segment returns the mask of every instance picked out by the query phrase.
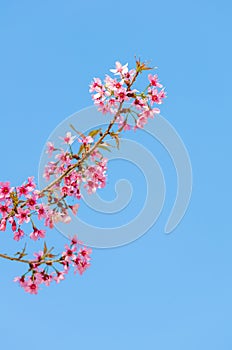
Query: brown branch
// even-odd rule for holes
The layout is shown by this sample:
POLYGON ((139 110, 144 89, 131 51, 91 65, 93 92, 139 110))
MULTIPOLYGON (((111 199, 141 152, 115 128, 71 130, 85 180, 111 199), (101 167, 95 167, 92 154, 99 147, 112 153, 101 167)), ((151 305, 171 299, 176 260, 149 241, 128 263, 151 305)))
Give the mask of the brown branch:
POLYGON ((31 265, 34 264, 36 264, 38 266, 44 264, 48 265, 52 265, 54 263, 61 263, 62 260, 61 259, 49 260, 40 260, 42 261, 34 260, 28 260, 15 257, 9 256, 10 255, 0 253, 0 258, 3 258, 11 261, 15 261, 31 265))

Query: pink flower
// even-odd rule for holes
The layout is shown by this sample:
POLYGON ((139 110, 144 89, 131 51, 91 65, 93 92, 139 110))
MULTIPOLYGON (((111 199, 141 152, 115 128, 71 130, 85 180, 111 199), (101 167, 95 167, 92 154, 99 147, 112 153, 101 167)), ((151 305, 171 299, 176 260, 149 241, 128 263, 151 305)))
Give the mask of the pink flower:
POLYGON ((46 154, 47 152, 50 157, 55 149, 54 144, 52 142, 48 142, 47 145, 47 149, 46 154))
POLYGON ((5 205, 0 205, 0 213, 2 214, 3 218, 8 216, 8 213, 11 211, 10 206, 11 202, 7 200, 6 200, 4 204, 5 205))
POLYGON ((38 195, 34 195, 32 196, 28 196, 27 205, 31 210, 34 210, 37 203, 38 195))
POLYGON ((164 101, 161 100, 166 97, 166 94, 164 90, 161 90, 159 93, 157 89, 153 89, 149 88, 148 91, 149 97, 151 101, 151 104, 156 103, 156 104, 160 104, 164 101))
POLYGON ((59 282, 65 279, 64 274, 63 272, 57 272, 57 276, 54 277, 54 279, 57 283, 61 283, 59 282))
POLYGON ((24 231, 19 228, 17 232, 16 230, 14 233, 14 240, 19 241, 24 235, 24 231))
POLYGON ((118 115, 116 118, 116 122, 117 122, 119 126, 122 126, 124 122, 125 119, 124 118, 122 115, 118 115))
POLYGON ((74 272, 79 272, 80 276, 81 275, 85 272, 88 267, 89 269, 90 263, 86 260, 82 260, 79 256, 79 254, 77 258, 76 258, 74 262, 76 269, 74 272))
POLYGON ((136 98, 135 99, 133 103, 134 106, 139 110, 143 109, 146 105, 145 101, 143 101, 145 100, 139 97, 138 97, 136 98))
POLYGON ((53 276, 48 274, 43 271, 43 272, 40 273, 41 281, 41 283, 43 283, 47 286, 49 286, 53 279, 53 276))
POLYGON ((145 116, 141 115, 137 120, 137 124, 136 124, 138 128, 143 128, 144 126, 147 122, 147 118, 145 116))
POLYGON ((29 209, 23 210, 22 208, 18 208, 17 211, 18 212, 15 216, 17 217, 19 221, 18 222, 19 225, 23 224, 24 222, 27 223, 30 221, 30 211, 29 209))
POLYGON ((159 83, 159 80, 157 75, 155 75, 149 74, 148 77, 149 80, 151 85, 154 86, 161 88, 163 87, 163 85, 159 83))
POLYGON ((45 226, 47 226, 51 229, 54 228, 54 221, 53 216, 54 218, 54 212, 53 210, 49 210, 47 214, 47 216, 45 220, 45 226))
POLYGON ((47 217, 47 213, 46 206, 42 204, 41 203, 37 209, 38 219, 41 220, 42 218, 46 218, 47 217))
POLYGON ((67 132, 65 137, 60 139, 63 139, 66 144, 71 145, 74 141, 76 137, 77 136, 73 136, 72 137, 71 132, 67 132))
POLYGON ((93 82, 90 85, 89 93, 90 92, 97 92, 102 89, 102 83, 100 79, 98 78, 93 78, 93 82))
MULTIPOLYGON (((62 149, 62 152, 56 155, 55 158, 58 159, 66 165, 69 165, 70 163, 70 157, 68 152, 64 152, 62 149)), ((54 172, 56 169, 56 167, 55 169, 53 164, 52 169, 54 172)))
POLYGON ((140 115, 141 118, 142 116, 146 118, 146 119, 149 118, 153 119, 154 118, 154 114, 159 114, 160 112, 161 111, 157 108, 149 109, 151 108, 144 110, 140 115))
POLYGON ((126 84, 129 85, 134 77, 136 73, 136 70, 134 69, 132 69, 126 73, 125 72, 123 78, 126 84))
POLYGON ((34 182, 34 177, 29 177, 28 179, 28 183, 25 185, 27 189, 29 192, 33 191, 36 187, 36 186, 34 182))
POLYGON ((44 230, 40 230, 36 228, 35 227, 33 231, 30 235, 30 238, 35 241, 39 239, 40 238, 44 238, 45 236, 46 231, 44 230))
POLYGON ((18 276, 14 278, 14 282, 18 282, 19 283, 21 287, 25 287, 27 284, 26 280, 25 282, 25 277, 24 276, 20 277, 18 276))
POLYGON ((83 243, 79 240, 78 239, 77 235, 74 235, 71 239, 71 245, 78 245, 76 244, 82 245, 83 243))
POLYGON ((7 220, 3 218, 3 219, 0 220, 0 231, 5 231, 6 229, 7 220))
POLYGON ((35 251, 34 255, 39 262, 42 258, 44 254, 43 251, 39 251, 38 253, 36 252, 35 251))
POLYGON ((72 206, 70 205, 69 207, 72 211, 74 215, 76 215, 78 211, 79 207, 79 204, 77 204, 73 205, 72 206))
POLYGON ((131 126, 129 124, 125 123, 123 130, 128 131, 126 130, 131 130, 131 126))
POLYGON ((126 63, 123 67, 122 64, 120 62, 116 61, 115 66, 116 64, 116 68, 114 69, 110 69, 111 72, 115 74, 113 75, 123 75, 127 73, 128 73, 128 63, 126 63))
POLYGON ((87 260, 90 260, 90 254, 92 253, 92 249, 90 248, 89 248, 83 247, 85 248, 81 248, 78 254, 87 260))
POLYGON ((18 196, 26 196, 28 193, 29 192, 27 187, 24 185, 20 186, 22 187, 17 187, 17 190, 18 196))
POLYGON ((65 261, 69 262, 76 257, 74 253, 75 253, 77 248, 76 247, 74 244, 73 247, 69 247, 68 245, 65 245, 65 250, 66 248, 65 252, 62 253, 63 258, 64 256, 65 261))
POLYGON ((30 280, 31 281, 26 282, 23 287, 24 287, 24 290, 29 293, 32 294, 37 294, 38 292, 38 285, 34 282, 30 280))
POLYGON ((90 143, 93 143, 94 141, 94 139, 90 136, 85 137, 80 139, 78 139, 78 142, 83 144, 86 145, 90 143))
POLYGON ((10 197, 10 193, 12 190, 12 188, 10 188, 10 182, 0 182, 0 200, 4 200, 9 198, 10 197))
POLYGON ((17 229, 17 225, 14 219, 13 219, 11 223, 12 227, 12 231, 15 232, 17 229))
POLYGON ((117 89, 119 90, 115 91, 115 96, 119 102, 122 102, 130 99, 129 98, 127 95, 128 93, 126 89, 124 88, 120 88, 122 89, 117 89))

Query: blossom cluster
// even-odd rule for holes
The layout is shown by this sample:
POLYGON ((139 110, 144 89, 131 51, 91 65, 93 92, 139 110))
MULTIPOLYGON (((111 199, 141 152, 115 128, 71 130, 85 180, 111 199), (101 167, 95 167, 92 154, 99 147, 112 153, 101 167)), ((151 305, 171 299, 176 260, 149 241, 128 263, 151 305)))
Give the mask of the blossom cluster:
MULTIPOLYGON (((153 75, 149 73, 148 78, 149 84, 143 92, 139 92, 138 90, 131 88, 138 74, 145 70, 151 69, 137 61, 136 69, 129 70, 128 64, 122 65, 120 62, 116 62, 116 68, 110 70, 116 77, 112 78, 107 74, 103 82, 98 78, 94 78, 89 90, 92 94, 92 98, 99 111, 104 114, 109 113, 113 114, 117 113, 120 105, 125 102, 130 106, 125 110, 129 111, 135 122, 134 131, 138 128, 143 128, 149 118, 154 118, 155 115, 160 113, 160 109, 155 106, 162 104, 166 94, 162 85, 159 81, 157 74, 153 75)), ((129 120, 122 115, 124 110, 122 108, 121 112, 117 116, 117 121, 124 130, 128 130, 131 128, 127 122, 129 120)))
POLYGON ((39 238, 45 238, 45 230, 39 230, 35 225, 32 218, 36 215, 39 220, 44 220, 44 224, 47 225, 49 218, 50 213, 47 207, 43 204, 39 202, 40 195, 38 190, 36 189, 36 185, 33 177, 29 177, 27 181, 22 184, 22 185, 15 188, 10 186, 10 182, 0 182, 0 231, 5 231, 8 222, 14 234, 14 240, 19 241, 26 233, 21 229, 21 225, 31 223, 32 231, 29 236, 32 240, 36 240, 39 238))
POLYGON ((75 268, 74 269, 74 273, 78 272, 81 276, 90 265, 90 255, 92 250, 82 245, 82 242, 78 241, 77 236, 74 236, 71 240, 70 245, 66 244, 65 249, 61 254, 60 258, 53 260, 51 259, 55 257, 49 250, 48 252, 46 245, 44 246, 44 250, 34 254, 35 258, 29 265, 29 270, 25 274, 21 276, 15 277, 14 281, 19 283, 20 286, 27 292, 31 294, 37 294, 40 286, 42 285, 49 286, 52 281, 59 283, 64 280, 71 267, 75 268), (58 270, 58 268, 54 265, 61 265, 62 269, 58 270), (45 268, 40 267, 45 264, 45 268), (55 271, 50 272, 51 268, 55 271))

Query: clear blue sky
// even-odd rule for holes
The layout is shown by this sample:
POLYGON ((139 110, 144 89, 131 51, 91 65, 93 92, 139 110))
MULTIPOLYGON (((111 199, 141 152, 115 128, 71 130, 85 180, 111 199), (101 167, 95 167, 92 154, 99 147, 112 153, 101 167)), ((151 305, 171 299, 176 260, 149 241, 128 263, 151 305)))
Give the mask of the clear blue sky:
MULTIPOLYGON (((1 180, 9 180, 16 185, 21 182, 29 175, 37 174, 40 153, 51 131, 67 116, 91 104, 88 85, 93 76, 103 76, 117 59, 132 63, 134 55, 150 60, 159 67, 159 74, 168 91, 168 97, 161 113, 175 126, 188 148, 193 167, 194 183, 191 204, 182 222, 171 235, 164 235, 163 230, 172 205, 176 187, 175 172, 168 156, 157 147, 157 156, 164 171, 168 187, 164 210, 157 223, 148 233, 132 244, 119 248, 104 250, 94 250, 92 267, 82 278, 71 276, 64 283, 43 289, 37 297, 26 294, 12 282, 13 277, 21 273, 21 267, 9 262, 1 261, 0 268, 1 311, 0 332, 0 347, 8 349, 75 348, 82 347, 86 349, 144 349, 175 350, 232 349, 232 329, 231 182, 231 26, 230 22, 232 6, 230 1, 199 0, 153 1, 77 1, 10 1, 2 0, 0 6, 0 39, 1 45, 0 66, 1 180)), ((1 233, 1 252, 14 251, 16 246, 6 234, 1 233)), ((66 240, 58 233, 52 232, 48 240, 62 247, 66 240)), ((119 169, 113 166, 112 181, 120 176, 119 169)))

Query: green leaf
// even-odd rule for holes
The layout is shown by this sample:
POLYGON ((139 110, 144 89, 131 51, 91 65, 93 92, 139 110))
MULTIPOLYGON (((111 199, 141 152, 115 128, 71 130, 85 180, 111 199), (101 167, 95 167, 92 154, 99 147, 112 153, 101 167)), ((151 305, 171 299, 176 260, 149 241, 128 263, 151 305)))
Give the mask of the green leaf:
POLYGON ((93 130, 89 132, 89 136, 94 137, 102 130, 100 129, 95 129, 97 130, 93 130))
POLYGON ((46 242, 44 242, 44 247, 43 252, 45 256, 48 250, 47 249, 47 247, 46 242))
POLYGON ((75 127, 71 124, 70 123, 70 128, 80 136, 83 138, 84 136, 85 138, 84 134, 80 133, 82 132, 77 131, 75 127))
POLYGON ((99 143, 98 148, 101 148, 110 152, 112 151, 106 146, 101 144, 100 145, 99 143))
POLYGON ((84 149, 84 145, 82 144, 79 149, 78 154, 79 155, 84 149))

